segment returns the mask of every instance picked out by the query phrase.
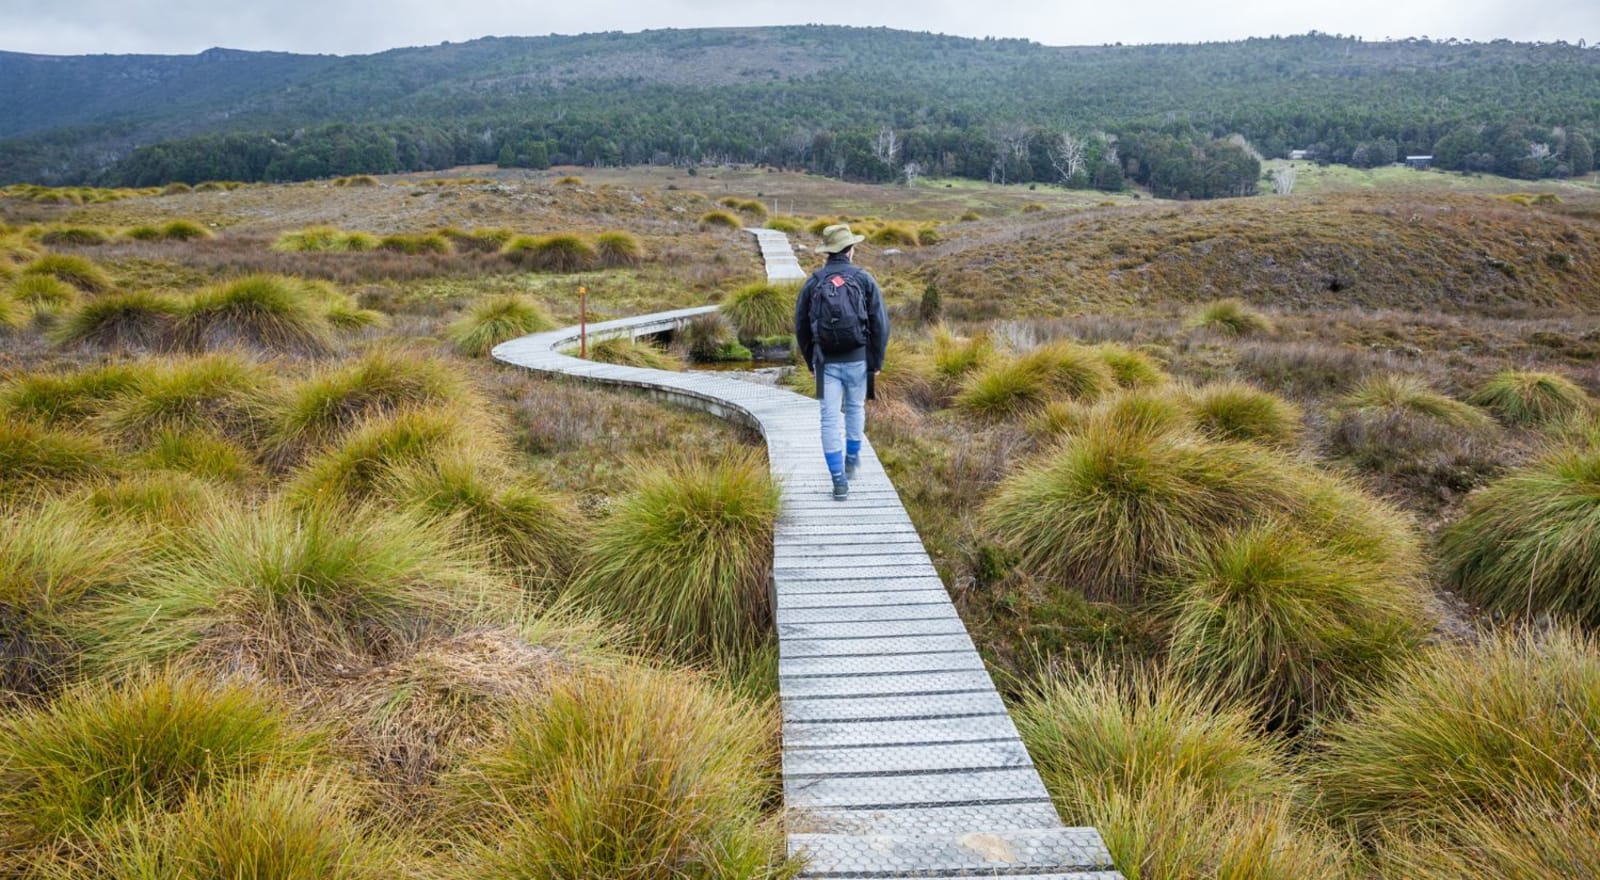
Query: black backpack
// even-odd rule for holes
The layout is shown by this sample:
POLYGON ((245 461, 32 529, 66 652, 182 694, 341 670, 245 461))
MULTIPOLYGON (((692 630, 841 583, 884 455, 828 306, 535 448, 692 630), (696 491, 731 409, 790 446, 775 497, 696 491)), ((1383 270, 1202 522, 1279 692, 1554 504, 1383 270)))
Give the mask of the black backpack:
POLYGON ((817 276, 810 303, 810 322, 813 341, 825 355, 848 353, 866 345, 868 341, 867 320, 864 285, 858 279, 859 267, 849 266, 839 271, 817 276))

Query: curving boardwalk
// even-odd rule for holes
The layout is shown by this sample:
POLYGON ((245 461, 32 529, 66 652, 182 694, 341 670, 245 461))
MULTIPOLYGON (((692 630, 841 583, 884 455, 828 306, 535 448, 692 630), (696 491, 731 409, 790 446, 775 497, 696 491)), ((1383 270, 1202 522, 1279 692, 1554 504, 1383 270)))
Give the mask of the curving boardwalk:
MULTIPOLYGON (((802 877, 854 880, 863 878, 1005 876, 1061 880, 1117 878, 1097 831, 1063 826, 946 591, 869 442, 847 502, 835 502, 821 455, 817 403, 798 394, 709 373, 656 371, 588 362, 561 353, 577 344, 576 327, 516 339, 494 348, 493 357, 511 365, 635 388, 753 426, 766 438, 772 475, 782 488, 781 512, 774 538, 774 592, 783 723, 783 769, 789 849, 809 859, 802 877)), ((716 307, 703 307, 606 322, 589 327, 592 336, 654 334, 716 307)), ((781 233, 754 230, 772 272, 800 268, 781 233)))

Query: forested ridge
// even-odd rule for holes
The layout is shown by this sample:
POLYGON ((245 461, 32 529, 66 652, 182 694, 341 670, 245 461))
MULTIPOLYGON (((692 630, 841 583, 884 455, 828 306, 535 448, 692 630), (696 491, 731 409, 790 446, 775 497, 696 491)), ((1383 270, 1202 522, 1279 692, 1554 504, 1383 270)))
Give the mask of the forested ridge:
POLYGON ((60 58, 1 53, 0 181, 142 185, 211 179, 294 180, 344 174, 431 170, 470 162, 508 165, 760 162, 864 180, 888 180, 926 174, 1117 189, 1131 179, 1163 195, 1198 198, 1254 192, 1260 158, 1303 149, 1326 161, 1376 166, 1411 153, 1437 153, 1440 166, 1530 178, 1584 174, 1593 169, 1592 135, 1600 125, 1600 52, 1582 45, 1413 41, 1373 42, 1321 34, 1190 45, 1049 47, 1022 40, 981 40, 879 29, 803 26, 502 38, 345 57, 212 50, 195 56, 87 56, 60 58))

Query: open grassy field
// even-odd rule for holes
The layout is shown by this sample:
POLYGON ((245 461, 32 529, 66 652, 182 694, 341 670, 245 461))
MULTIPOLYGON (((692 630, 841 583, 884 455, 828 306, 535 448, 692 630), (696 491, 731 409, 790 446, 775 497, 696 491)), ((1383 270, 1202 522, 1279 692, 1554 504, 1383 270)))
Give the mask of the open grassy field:
POLYGON ((1593 642, 1600 487, 1600 195, 1585 183, 1552 190, 1475 179, 1419 187, 1334 169, 1291 195, 1195 204, 972 184, 869 187, 761 169, 460 170, 456 175, 0 201, 0 877, 231 876, 287 851, 282 877, 787 877, 777 822, 775 677, 766 584, 774 496, 755 436, 639 397, 498 369, 482 356, 498 340, 577 318, 577 289, 587 287, 592 318, 723 301, 733 317, 699 322, 669 349, 607 350, 611 358, 724 359, 781 334, 785 289, 768 287, 744 225, 786 225, 802 247, 838 217, 875 236, 860 255, 884 285, 897 329, 868 430, 1004 693, 1065 820, 1098 825, 1127 875, 1143 877, 1448 878, 1482 865, 1509 879, 1600 874, 1599 647, 1593 642))

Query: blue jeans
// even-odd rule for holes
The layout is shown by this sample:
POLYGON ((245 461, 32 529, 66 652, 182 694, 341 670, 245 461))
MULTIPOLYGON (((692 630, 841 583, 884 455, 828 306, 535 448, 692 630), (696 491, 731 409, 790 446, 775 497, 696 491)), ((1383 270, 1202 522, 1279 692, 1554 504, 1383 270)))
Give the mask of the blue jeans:
POLYGON ((867 364, 863 361, 823 364, 823 395, 821 401, 821 442, 824 453, 842 453, 845 449, 845 439, 853 441, 852 446, 858 446, 864 438, 865 412, 865 401, 867 386, 867 364), (843 422, 841 429, 841 406, 843 422))

